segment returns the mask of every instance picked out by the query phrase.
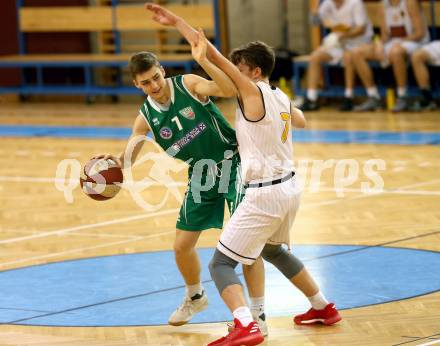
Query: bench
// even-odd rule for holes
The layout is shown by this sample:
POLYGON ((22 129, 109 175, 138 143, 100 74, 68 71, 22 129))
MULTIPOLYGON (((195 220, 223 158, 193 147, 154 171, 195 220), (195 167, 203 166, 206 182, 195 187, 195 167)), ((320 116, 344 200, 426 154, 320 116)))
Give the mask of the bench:
MULTIPOLYGON (((35 82, 29 83, 22 72, 22 84, 12 87, 0 87, 0 93, 16 93, 21 95, 32 94, 86 94, 90 95, 105 94, 131 94, 140 92, 135 88, 123 85, 121 75, 113 85, 98 85, 94 82, 96 75, 95 67, 103 67, 121 70, 127 66, 132 52, 146 50, 154 52, 164 67, 182 68, 186 73, 191 72, 195 64, 190 53, 190 45, 179 43, 180 35, 174 28, 163 27, 151 19, 151 15, 145 11, 142 5, 115 5, 111 6, 29 7, 18 7, 19 27, 19 40, 20 54, 0 56, 0 68, 32 68, 35 72, 35 82), (109 48, 104 46, 101 52, 81 54, 26 54, 25 33, 57 33, 59 32, 85 32, 101 34, 105 32, 110 32, 113 38, 109 48), (82 69, 84 83, 80 85, 48 85, 44 80, 44 73, 43 69, 60 67, 67 68, 74 67, 82 69)), ((168 5, 169 9, 188 20, 191 25, 203 28, 208 35, 217 38, 217 28, 215 6, 211 5, 168 5)))
MULTIPOLYGON (((308 67, 310 55, 302 55, 294 58, 293 61, 294 77, 292 81, 292 87, 296 95, 305 97, 307 89, 302 86, 302 79, 308 67)), ((345 88, 343 85, 333 84, 331 76, 331 69, 336 68, 343 69, 340 64, 333 65, 329 64, 323 64, 323 79, 324 89, 320 90, 319 96, 324 97, 343 97, 345 88)), ((440 4, 435 4, 436 0, 432 0, 422 3, 424 14, 429 28, 431 32, 431 39, 440 39, 436 34, 436 27, 440 25, 440 4)), ((378 28, 380 25, 380 18, 378 13, 380 2, 365 2, 366 8, 373 27, 378 28)), ((323 29, 321 27, 318 31, 318 38, 316 32, 312 33, 313 49, 317 48, 319 44, 320 36, 322 36, 323 29)), ((355 96, 365 96, 366 94, 364 87, 358 86, 353 91, 355 96)), ((408 96, 415 96, 419 94, 418 88, 410 85, 408 88, 408 96)), ((387 86, 380 83, 378 87, 381 96, 385 96, 387 86)), ((382 69, 378 62, 369 62, 370 66, 375 70, 382 69)), ((432 91, 435 97, 440 97, 440 85, 432 91)), ((432 69, 437 66, 431 66, 432 69)))

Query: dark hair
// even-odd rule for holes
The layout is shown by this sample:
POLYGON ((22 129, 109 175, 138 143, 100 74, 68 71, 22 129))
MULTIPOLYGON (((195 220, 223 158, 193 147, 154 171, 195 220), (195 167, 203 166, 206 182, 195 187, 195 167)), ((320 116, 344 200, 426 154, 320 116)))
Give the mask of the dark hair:
POLYGON ((153 53, 147 52, 138 52, 133 55, 130 59, 129 64, 129 68, 132 78, 135 79, 138 74, 145 72, 155 66, 161 66, 157 58, 153 53))
POLYGON ((230 54, 230 59, 234 65, 238 65, 239 63, 243 63, 254 69, 258 66, 262 71, 262 75, 269 78, 274 68, 275 60, 275 55, 272 47, 261 41, 254 41, 239 47, 233 50, 230 54))

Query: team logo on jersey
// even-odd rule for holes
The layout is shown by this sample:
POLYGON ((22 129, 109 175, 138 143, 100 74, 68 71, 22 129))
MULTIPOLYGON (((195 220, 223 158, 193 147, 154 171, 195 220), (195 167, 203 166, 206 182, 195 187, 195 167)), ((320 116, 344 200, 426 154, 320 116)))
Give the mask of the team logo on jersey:
POLYGON ((161 138, 166 139, 170 139, 172 136, 172 131, 171 129, 167 127, 164 127, 160 129, 160 134, 161 138))
POLYGON ((159 124, 159 120, 157 118, 153 118, 152 121, 153 121, 153 125, 158 126, 159 124))
POLYGON ((184 108, 180 110, 179 111, 180 114, 186 118, 192 120, 195 118, 195 114, 192 108, 190 106, 185 108, 184 108))

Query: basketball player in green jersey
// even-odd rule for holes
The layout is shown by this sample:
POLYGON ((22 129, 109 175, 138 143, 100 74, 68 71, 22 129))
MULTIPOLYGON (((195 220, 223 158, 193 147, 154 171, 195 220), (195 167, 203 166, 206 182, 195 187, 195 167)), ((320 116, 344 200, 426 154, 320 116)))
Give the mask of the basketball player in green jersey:
MULTIPOLYGON (((189 74, 165 78, 165 71, 153 53, 141 52, 132 56, 129 66, 135 86, 143 91, 148 97, 141 107, 132 129, 132 134, 125 150, 119 157, 104 155, 125 167, 131 166, 137 157, 144 141, 139 141, 133 146, 129 141, 152 132, 155 140, 168 154, 189 164, 189 183, 176 225, 176 236, 174 245, 175 259, 186 285, 186 295, 182 304, 169 318, 169 324, 177 326, 187 323, 194 314, 205 309, 209 303, 200 281, 200 263, 195 246, 202 231, 211 228, 223 228, 224 204, 226 199, 230 214, 234 212, 243 195, 238 166, 240 161, 238 153, 235 132, 226 121, 209 96, 228 97, 236 94, 235 87, 227 76, 225 82, 230 84, 230 94, 220 90, 215 82, 207 80, 197 75, 189 74), (131 154, 131 162, 124 162, 125 153, 131 154)), ((261 260, 254 267, 244 268, 244 274, 251 293, 255 282, 264 282, 264 268, 261 260)))

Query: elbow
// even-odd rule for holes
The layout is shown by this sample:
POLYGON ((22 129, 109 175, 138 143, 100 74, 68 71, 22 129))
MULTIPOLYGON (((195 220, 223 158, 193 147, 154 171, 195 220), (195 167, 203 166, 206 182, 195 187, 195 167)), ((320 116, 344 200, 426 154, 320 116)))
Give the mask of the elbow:
POLYGON ((305 119, 301 119, 301 121, 298 121, 295 125, 296 128, 305 128, 306 126, 306 121, 305 119))
POLYGON ((292 107, 291 113, 291 117, 292 125, 296 128, 305 128, 306 124, 306 120, 303 112, 299 109, 295 107, 292 107))

